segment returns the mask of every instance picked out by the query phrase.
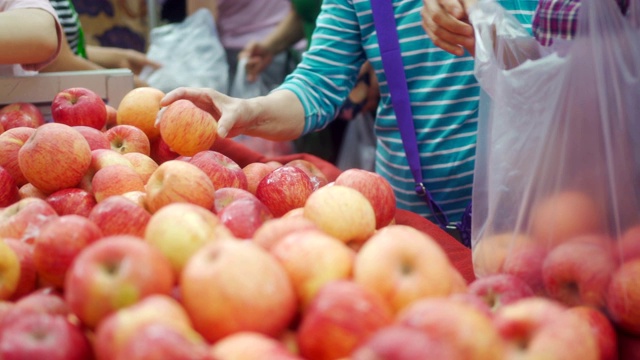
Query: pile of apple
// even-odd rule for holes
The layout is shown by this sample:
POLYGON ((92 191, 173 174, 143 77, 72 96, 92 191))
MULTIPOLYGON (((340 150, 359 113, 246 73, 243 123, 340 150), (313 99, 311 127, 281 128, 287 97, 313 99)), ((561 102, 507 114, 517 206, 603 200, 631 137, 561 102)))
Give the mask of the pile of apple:
MULTIPOLYGON (((623 277, 610 287, 626 294, 616 302, 628 317, 613 317, 593 299, 606 294, 600 286, 595 291, 574 280, 589 301, 576 302, 534 287, 526 274, 505 271, 508 255, 481 263, 482 244, 474 254, 475 266, 487 273, 468 284, 435 239, 415 228, 395 223, 396 203, 390 184, 381 176, 365 170, 349 169, 330 182, 314 163, 300 159, 284 163, 251 163, 242 168, 225 154, 210 150, 216 139, 217 120, 188 101, 179 101, 159 112, 162 91, 140 87, 127 94, 116 110, 87 88, 73 88, 60 92, 52 102, 52 122, 45 122, 38 108, 25 102, 0 108, 0 327, 0 359, 330 359, 614 359, 639 353, 640 277, 623 277)), ((629 260, 608 273, 638 274, 638 260, 629 260)), ((600 264, 604 251, 579 252, 584 262, 600 264)), ((481 242, 500 254, 514 239, 481 242)), ((572 249, 553 267, 574 266, 572 249)), ((601 286, 599 277, 590 272, 584 282, 601 286)), ((583 240, 585 251, 596 242, 583 240)))

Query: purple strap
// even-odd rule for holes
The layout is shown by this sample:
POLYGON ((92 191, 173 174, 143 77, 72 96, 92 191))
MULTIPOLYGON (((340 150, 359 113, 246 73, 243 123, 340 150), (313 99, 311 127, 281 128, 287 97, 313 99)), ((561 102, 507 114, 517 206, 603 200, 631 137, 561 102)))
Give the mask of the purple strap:
POLYGON ((441 227, 446 228, 449 223, 447 217, 426 188, 423 179, 419 153, 416 139, 411 106, 404 69, 392 2, 391 0, 372 0, 371 5, 374 22, 377 34, 383 68, 385 73, 390 95, 408 162, 416 184, 415 191, 419 196, 424 197, 433 214, 441 227))

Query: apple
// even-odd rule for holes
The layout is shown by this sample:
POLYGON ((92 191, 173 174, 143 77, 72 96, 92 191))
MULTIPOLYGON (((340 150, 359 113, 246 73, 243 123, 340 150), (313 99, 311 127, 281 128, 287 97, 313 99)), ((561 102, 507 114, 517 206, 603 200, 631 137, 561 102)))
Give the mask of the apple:
POLYGON ((601 234, 606 231, 605 216, 602 209, 593 198, 583 192, 575 191, 561 191, 540 199, 533 205, 530 218, 530 234, 537 241, 551 247, 577 236, 592 234, 601 234))
POLYGON ((615 253, 618 257, 620 262, 623 262, 635 259, 640 258, 640 224, 637 224, 630 227, 625 230, 619 235, 619 239, 614 248, 615 253))
POLYGON ((55 210, 58 215, 66 215, 75 214, 87 217, 97 202, 93 194, 85 190, 78 188, 65 188, 48 195, 45 199, 50 206, 55 210))
POLYGON ((20 200, 20 196, 18 187, 16 182, 12 175, 7 171, 4 167, 0 166, 0 208, 6 207, 20 200))
POLYGON ((210 349, 210 355, 215 359, 223 360, 226 359, 244 360, 257 359, 282 360, 303 360, 294 354, 280 341, 273 338, 257 332, 244 331, 231 334, 221 339, 212 345, 210 349))
POLYGON ((107 111, 104 100, 95 92, 87 88, 79 87, 73 87, 58 92, 51 102, 51 114, 54 122, 71 126, 88 126, 100 130, 104 128, 107 120, 107 111))
POLYGON ((104 129, 108 129, 116 125, 117 125, 117 109, 114 107, 108 104, 105 105, 107 112, 107 118, 106 122, 105 127, 104 129))
POLYGON ((310 220, 303 217, 283 217, 279 218, 274 218, 266 221, 255 231, 252 240, 257 244, 267 250, 269 250, 282 239, 287 235, 294 232, 313 229, 318 229, 318 227, 310 220))
POLYGON ((534 296, 501 307, 494 315, 493 321, 494 325, 506 343, 507 349, 507 358, 554 359, 585 359, 598 360, 600 354, 595 336, 588 321, 572 312, 567 311, 567 307, 556 301, 544 297, 534 296))
POLYGON ((20 267, 19 274, 19 279, 16 288, 11 297, 10 300, 17 300, 31 293, 35 290, 37 281, 37 272, 35 267, 33 253, 34 255, 34 245, 12 238, 4 238, 3 240, 13 251, 16 255, 18 259, 20 267))
POLYGON ((150 87, 139 87, 131 90, 122 98, 117 108, 117 124, 123 124, 135 126, 143 131, 151 141, 158 138, 160 133, 158 128, 155 125, 156 119, 161 107, 160 102, 164 95, 162 91, 156 88, 150 87))
POLYGON ((171 150, 181 155, 192 156, 201 151, 208 150, 214 144, 217 134, 217 120, 209 113, 199 108, 190 101, 185 99, 181 99, 174 102, 164 109, 160 115, 160 119, 159 128, 161 137, 169 146, 171 150))
POLYGON ((371 203, 374 209, 376 216, 376 228, 379 229, 391 223, 395 216, 396 208, 396 198, 393 189, 388 181, 378 173, 362 169, 352 168, 346 170, 339 174, 335 180, 334 184, 351 187, 361 192, 371 203))
POLYGON ((375 211, 368 199, 357 190, 346 186, 339 185, 323 186, 309 196, 304 205, 304 216, 312 221, 323 231, 353 246, 359 246, 372 236, 376 229, 375 211))
POLYGON ((356 252, 342 242, 316 229, 293 232, 285 236, 268 250, 282 265, 288 274, 297 297, 300 308, 303 312, 321 288, 330 281, 351 279, 356 252))
POLYGON ((233 201, 218 212, 217 214, 222 224, 226 226, 237 239, 251 239, 256 231, 264 222, 274 218, 270 211, 261 201, 256 198, 245 198, 233 201))
POLYGON ((72 312, 89 328, 95 328, 104 317, 119 309, 129 306, 152 294, 163 294, 168 295, 172 292, 175 281, 170 263, 159 251, 138 237, 130 235, 115 235, 106 237, 87 246, 76 258, 67 272, 64 284, 64 298, 72 312))
POLYGON ((206 243, 190 258, 183 269, 180 279, 182 302, 192 321, 196 330, 212 343, 228 335, 241 331, 254 331, 270 336, 277 336, 283 333, 292 322, 297 310, 295 292, 286 272, 276 259, 259 246, 249 241, 232 240, 206 243))
POLYGON ((18 153, 19 166, 25 178, 40 190, 48 194, 64 188, 74 187, 79 184, 91 163, 91 150, 87 141, 81 134, 70 126, 58 123, 47 123, 37 128, 30 138, 21 147, 18 153))
POLYGON ((25 127, 19 127, 17 128, 9 129, 0 134, 0 165, 11 174, 15 181, 17 186, 20 187, 28 182, 19 166, 18 155, 20 149, 36 130, 35 128, 25 127))
POLYGON ((307 173, 311 180, 314 185, 314 191, 321 187, 329 183, 329 182, 326 176, 319 167, 312 162, 308 160, 302 159, 295 159, 283 164, 286 166, 293 166, 298 167, 307 173))
POLYGON ((529 285, 536 295, 545 295, 546 293, 542 268, 548 252, 547 248, 545 245, 533 241, 529 242, 523 242, 511 247, 507 253, 502 268, 502 273, 510 274, 519 277, 529 285))
POLYGON ((132 125, 127 125, 123 124, 121 125, 117 125, 105 131, 105 134, 110 144, 111 149, 120 153, 123 154, 134 152, 141 153, 148 156, 150 155, 150 141, 144 131, 132 125))
POLYGON ((237 200, 244 199, 253 199, 259 201, 255 195, 246 190, 240 188, 234 187, 224 187, 220 188, 216 188, 214 195, 214 205, 212 211, 216 214, 220 212, 228 205, 237 200))
POLYGON ((631 334, 636 336, 640 335, 640 309, 637 304, 640 304, 640 288, 638 284, 640 277, 640 258, 628 260, 620 265, 611 276, 610 283, 606 292, 606 310, 613 322, 621 329, 631 334))
POLYGON ((150 153, 151 158, 159 164, 161 164, 166 161, 171 160, 175 160, 181 155, 171 150, 164 140, 160 137, 157 137, 151 141, 150 146, 151 146, 150 153))
POLYGON ((23 185, 18 189, 18 194, 20 199, 31 197, 39 198, 42 199, 46 199, 48 195, 30 183, 27 183, 23 185))
POLYGON ((114 195, 121 195, 127 192, 134 191, 145 191, 145 184, 143 180, 136 170, 129 166, 121 165, 111 165, 98 170, 94 175, 91 181, 91 187, 95 198, 98 203, 114 195))
POLYGON ((227 187, 231 187, 243 189, 247 189, 247 178, 241 167, 233 160, 227 156, 219 152, 211 150, 203 150, 192 156, 188 161, 202 170, 208 175, 216 189, 227 187))
POLYGON ((12 322, 4 321, 0 324, 0 359, 40 359, 63 360, 77 360, 88 359, 92 357, 92 350, 89 341, 82 328, 63 316, 49 314, 42 312, 26 312, 19 317, 15 317, 12 322))
POLYGON ((162 207, 174 202, 186 202, 195 204, 203 207, 207 209, 212 209, 214 202, 214 195, 215 189, 209 177, 199 168, 187 162, 179 160, 171 160, 160 164, 150 177, 145 186, 146 198, 148 209, 153 213, 162 207))
POLYGON ((0 275, 2 279, 0 283, 0 300, 6 300, 12 298, 16 291, 17 291, 20 279, 21 264, 18 256, 11 246, 4 241, 0 241, 0 275))
POLYGON ((611 239, 607 236, 597 235, 584 235, 566 241, 551 249, 544 260, 542 267, 543 279, 547 295, 569 306, 587 305, 600 309, 604 308, 607 289, 612 274, 618 266, 616 259, 610 248, 611 239))
POLYGON ((231 232, 225 227, 217 216, 210 211, 194 204, 178 202, 166 205, 153 214, 150 218, 143 235, 144 240, 160 251, 169 260, 175 275, 179 276, 189 259, 203 246, 208 243, 233 238, 231 232))
POLYGON ((311 360, 322 359, 336 359, 348 357, 360 344, 380 329, 393 323, 394 319, 391 311, 383 299, 353 281, 347 280, 335 280, 324 285, 313 299, 302 316, 298 329, 297 338, 300 354, 303 358, 311 360))
POLYGON ((15 103, 8 104, 0 108, 0 125, 5 131, 13 128, 24 127, 36 128, 45 123, 44 117, 41 110, 33 103, 23 102, 17 102, 15 103))
POLYGON ((138 152, 130 152, 122 155, 128 160, 129 160, 133 167, 140 176, 145 184, 148 180, 153 172, 156 170, 159 165, 148 155, 138 152))
POLYGON ((95 333, 94 347, 97 359, 158 359, 162 358, 173 359, 204 359, 209 347, 204 340, 193 328, 187 314, 179 302, 166 295, 151 295, 128 307, 120 309, 109 315, 97 326, 95 333))
POLYGON ((579 305, 579 306, 570 307, 567 311, 582 317, 588 322, 597 341, 600 354, 599 360, 612 360, 623 359, 618 357, 618 337, 616 333, 616 330, 611 322, 603 312, 590 306, 579 305))
POLYGON ((53 207, 44 200, 39 198, 32 197, 23 199, 5 208, 0 208, 0 238, 15 238, 24 241, 31 242, 35 236, 39 233, 41 227, 48 221, 58 216, 53 207))
POLYGON ((257 162, 253 162, 243 166, 242 170, 244 173, 247 180, 247 190, 255 195, 258 185, 263 178, 272 171, 275 169, 272 166, 265 163, 257 162))
POLYGON ((101 238, 103 235, 99 227, 92 221, 84 216, 76 215, 63 215, 51 220, 42 226, 41 230, 35 238, 33 250, 33 261, 39 277, 45 284, 59 288, 63 287, 66 273, 76 256, 90 244, 101 238))
POLYGON ((91 160, 90 171, 92 175, 99 170, 105 167, 112 165, 121 165, 130 167, 134 168, 133 164, 124 155, 112 149, 97 149, 91 151, 91 160))
POLYGON ((636 335, 629 334, 617 328, 618 351, 619 359, 640 359, 640 337, 636 335))
POLYGON ((467 291, 483 300, 489 307, 491 311, 495 311, 504 305, 509 304, 524 298, 535 296, 534 292, 529 285, 520 278, 516 276, 504 273, 498 273, 476 278, 469 286, 467 291))
POLYGON ((377 294, 387 302, 395 314, 419 298, 448 296, 452 291, 452 273, 454 269, 447 255, 437 242, 430 236, 408 225, 388 225, 378 231, 366 241, 359 250, 355 259, 353 279, 365 288, 377 294))
POLYGON ((120 195, 128 199, 136 204, 141 207, 148 210, 146 204, 146 192, 144 191, 130 191, 120 195))
POLYGON ((73 314, 64 300, 59 290, 51 287, 40 287, 32 292, 14 301, 15 307, 9 312, 8 312, 3 320, 12 321, 11 317, 19 317, 28 312, 37 312, 61 316, 68 318, 73 318, 73 314))
POLYGON ((100 229, 104 236, 121 235, 132 235, 143 238, 147 226, 151 218, 151 214, 143 207, 122 195, 115 195, 107 198, 96 204, 87 216, 100 229))
POLYGON ((314 191, 314 186, 309 177, 304 171, 297 167, 291 166, 283 166, 274 170, 263 178, 258 185, 256 189, 256 197, 266 205, 275 217, 280 217, 292 209, 303 207, 308 198, 314 191))
POLYGON ((512 248, 517 248, 522 244, 527 244, 533 241, 528 235, 515 232, 502 232, 504 233, 490 234, 486 235, 477 240, 472 249, 472 258, 474 270, 477 277, 481 277, 502 272, 504 263, 507 256, 512 248))
POLYGON ((73 126, 73 128, 79 132, 87 141, 89 145, 91 150, 100 149, 111 149, 111 144, 106 133, 101 130, 92 127, 86 126, 73 126))
POLYGON ((456 301, 444 298, 423 298, 412 303, 402 310, 396 317, 396 322, 401 325, 422 331, 438 341, 442 347, 459 352, 459 359, 505 359, 505 348, 502 338, 494 326, 491 318, 486 313, 467 303, 456 301))

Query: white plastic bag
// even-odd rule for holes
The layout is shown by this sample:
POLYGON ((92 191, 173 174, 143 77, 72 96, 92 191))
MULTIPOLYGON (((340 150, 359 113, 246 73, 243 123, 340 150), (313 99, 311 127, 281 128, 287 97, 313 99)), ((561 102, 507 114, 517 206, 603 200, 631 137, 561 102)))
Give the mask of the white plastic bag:
POLYGON ((226 57, 226 53, 220 41, 213 16, 208 9, 201 9, 186 18, 183 22, 164 25, 151 30, 150 37, 150 45, 147 53, 147 57, 162 64, 161 68, 154 70, 147 66, 141 73, 139 77, 151 86, 167 92, 181 86, 194 87, 206 87, 226 92, 229 82, 229 68, 226 57))
POLYGON ((254 82, 247 81, 246 66, 248 59, 244 57, 239 59, 235 75, 229 93, 230 96, 240 98, 251 98, 259 96, 266 95, 270 90, 265 84, 261 75, 260 74, 254 82))

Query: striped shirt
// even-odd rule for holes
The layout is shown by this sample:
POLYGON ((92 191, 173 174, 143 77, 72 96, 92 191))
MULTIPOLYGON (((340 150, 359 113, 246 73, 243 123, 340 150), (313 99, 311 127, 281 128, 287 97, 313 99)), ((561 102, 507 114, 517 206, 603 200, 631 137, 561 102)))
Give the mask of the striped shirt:
POLYGON ((86 54, 84 46, 84 41, 81 26, 78 15, 73 6, 70 0, 50 0, 51 5, 55 9, 61 24, 68 43, 72 51, 76 54, 86 58, 86 54))
MULTIPOLYGON (((393 5, 412 107, 424 180, 435 201, 440 205, 450 221, 458 221, 471 199, 476 143, 478 109, 480 88, 474 76, 474 62, 471 56, 458 57, 441 50, 432 43, 423 29, 421 19, 422 0, 394 0, 393 5)), ((301 63, 280 88, 292 91, 300 98, 305 111, 305 134, 322 128, 334 119, 354 83, 361 65, 367 58, 373 66, 379 82, 381 95, 374 129, 377 139, 375 170, 391 183, 396 195, 398 207, 421 215, 435 221, 423 198, 415 195, 415 185, 403 147, 383 69, 369 0, 324 0, 310 48, 304 55, 301 63)), ((538 0, 498 1, 508 10, 514 8, 514 3, 520 3, 521 10, 512 12, 522 24, 529 24, 538 0)))

